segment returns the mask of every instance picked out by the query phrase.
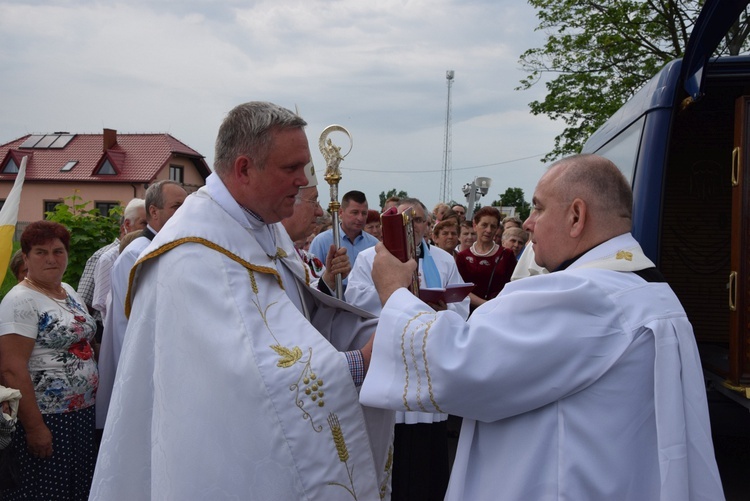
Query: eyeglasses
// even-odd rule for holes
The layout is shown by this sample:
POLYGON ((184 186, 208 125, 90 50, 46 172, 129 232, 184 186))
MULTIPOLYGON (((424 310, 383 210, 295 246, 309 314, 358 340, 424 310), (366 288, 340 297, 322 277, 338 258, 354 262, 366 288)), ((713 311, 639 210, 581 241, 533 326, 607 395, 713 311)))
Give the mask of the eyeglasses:
POLYGON ((297 195, 296 199, 303 202, 309 203, 316 207, 322 207, 320 204, 318 199, 311 200, 302 198, 298 196, 297 195))

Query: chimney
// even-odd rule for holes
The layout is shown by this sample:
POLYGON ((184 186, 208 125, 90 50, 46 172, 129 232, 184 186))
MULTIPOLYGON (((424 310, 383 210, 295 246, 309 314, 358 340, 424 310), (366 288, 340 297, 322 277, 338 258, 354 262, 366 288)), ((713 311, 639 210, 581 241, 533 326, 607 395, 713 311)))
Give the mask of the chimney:
POLYGON ((117 130, 104 128, 103 131, 103 151, 107 151, 113 147, 117 144, 117 130))

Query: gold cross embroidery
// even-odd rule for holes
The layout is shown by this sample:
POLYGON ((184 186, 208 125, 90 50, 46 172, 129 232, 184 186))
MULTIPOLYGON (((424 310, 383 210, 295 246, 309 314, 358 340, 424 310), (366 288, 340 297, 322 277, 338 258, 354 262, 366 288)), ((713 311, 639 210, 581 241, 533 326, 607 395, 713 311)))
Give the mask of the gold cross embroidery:
POLYGON ((624 259, 628 261, 632 261, 633 255, 630 251, 624 251, 620 250, 622 251, 618 251, 616 255, 616 259, 621 260, 619 259, 624 259))
POLYGON ((287 257, 288 256, 286 252, 281 248, 277 247, 275 255, 268 255, 269 259, 270 258, 275 262, 279 259, 283 259, 287 257))

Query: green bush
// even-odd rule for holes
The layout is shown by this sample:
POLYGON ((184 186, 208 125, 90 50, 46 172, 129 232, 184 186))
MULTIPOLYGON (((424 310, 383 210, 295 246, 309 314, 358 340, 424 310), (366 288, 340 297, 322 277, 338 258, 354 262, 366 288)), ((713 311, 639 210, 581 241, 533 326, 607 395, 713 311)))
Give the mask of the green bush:
POLYGON ((119 235, 119 223, 123 210, 121 205, 111 209, 108 216, 102 216, 98 209, 85 209, 90 202, 84 202, 78 194, 65 198, 65 203, 58 204, 53 211, 45 213, 45 219, 63 224, 71 233, 70 246, 67 269, 62 280, 76 289, 88 258, 98 249, 112 242, 119 235))

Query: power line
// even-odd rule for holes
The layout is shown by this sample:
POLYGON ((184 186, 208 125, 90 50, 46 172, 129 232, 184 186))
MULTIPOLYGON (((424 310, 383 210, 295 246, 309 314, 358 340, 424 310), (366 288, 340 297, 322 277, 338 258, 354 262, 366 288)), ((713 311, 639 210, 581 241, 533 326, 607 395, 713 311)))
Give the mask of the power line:
MULTIPOLYGON (((417 171, 391 170, 369 169, 356 169, 342 166, 340 170, 345 170, 355 172, 366 172, 389 173, 401 173, 416 174, 425 173, 442 172, 442 169, 422 170, 417 171)), ((516 159, 493 163, 475 166, 458 168, 452 168, 452 170, 459 170, 459 171, 490 167, 494 166, 507 164, 531 159, 540 157, 547 154, 545 153, 542 153, 516 159)))

